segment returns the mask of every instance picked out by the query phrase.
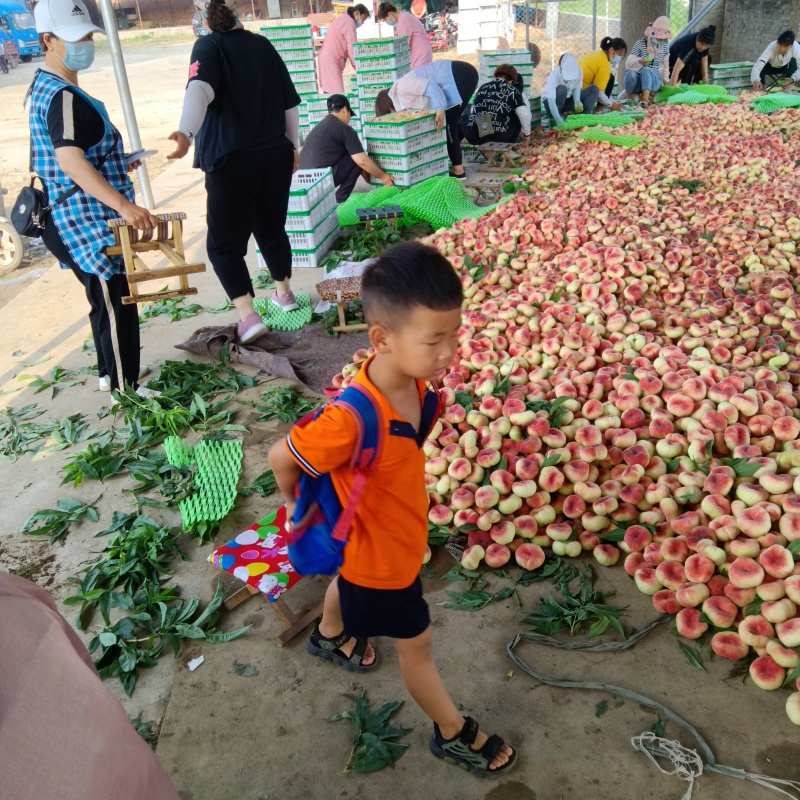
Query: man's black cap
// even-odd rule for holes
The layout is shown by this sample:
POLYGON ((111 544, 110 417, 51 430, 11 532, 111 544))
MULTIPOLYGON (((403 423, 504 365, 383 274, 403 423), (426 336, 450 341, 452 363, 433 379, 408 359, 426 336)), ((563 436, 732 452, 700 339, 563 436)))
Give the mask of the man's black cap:
POLYGON ((346 107, 352 116, 356 116, 351 107, 348 98, 342 94, 332 94, 327 101, 327 108, 329 112, 336 111, 346 107))

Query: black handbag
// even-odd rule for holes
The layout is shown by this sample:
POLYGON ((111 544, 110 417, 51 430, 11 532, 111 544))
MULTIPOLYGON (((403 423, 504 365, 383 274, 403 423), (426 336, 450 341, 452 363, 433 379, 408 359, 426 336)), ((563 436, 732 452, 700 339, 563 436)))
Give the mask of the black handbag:
MULTIPOLYGON (((22 189, 12 207, 10 217, 13 226, 19 234, 32 238, 40 237, 52 208, 61 203, 76 193, 81 188, 74 182, 71 187, 56 198, 52 204, 48 204, 47 190, 39 175, 33 175, 30 184, 22 189), (41 185, 41 189, 34 187, 38 179, 41 185)), ((115 148, 118 138, 118 134, 115 130, 110 151, 100 158, 95 168, 99 172, 115 148)))
POLYGON ((68 190, 60 195, 52 205, 48 205, 47 191, 40 177, 35 175, 31 180, 30 184, 22 189, 12 207, 10 217, 13 226, 19 234, 33 238, 39 238, 45 227, 47 218, 53 206, 62 202, 77 192, 79 187, 75 184, 68 190), (38 179, 42 188, 36 188, 35 183, 38 179))

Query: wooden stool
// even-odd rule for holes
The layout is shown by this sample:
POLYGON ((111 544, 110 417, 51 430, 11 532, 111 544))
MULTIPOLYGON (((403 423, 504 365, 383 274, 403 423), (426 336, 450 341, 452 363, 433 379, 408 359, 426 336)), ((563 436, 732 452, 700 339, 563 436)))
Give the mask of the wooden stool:
POLYGON ((390 227, 397 227, 397 220, 404 216, 403 209, 397 206, 383 206, 385 207, 366 208, 356 209, 356 214, 361 222, 365 223, 368 230, 373 229, 373 222, 380 220, 385 220, 390 227))
POLYGON ((482 171, 499 172, 506 172, 516 167, 518 162, 523 156, 514 149, 515 145, 510 143, 488 143, 484 145, 477 145, 478 149, 487 161, 487 166, 481 168, 482 171))
POLYGON ((491 203, 498 202, 502 196, 503 188, 508 179, 500 175, 494 176, 485 175, 469 179, 464 183, 464 187, 474 189, 477 193, 477 200, 485 200, 491 203))
MULTIPOLYGON (((264 600, 272 609, 284 625, 285 631, 278 637, 280 644, 284 645, 303 632, 306 627, 322 615, 323 607, 323 602, 299 616, 290 609, 282 596, 273 602, 268 601, 264 596, 264 600)), ((253 586, 246 584, 226 599, 223 604, 227 610, 231 610, 249 599, 253 596, 261 593, 253 586)), ((326 587, 331 583, 332 579, 326 576, 319 576, 326 587)))
POLYGON ((107 222, 114 231, 116 244, 105 249, 108 256, 123 255, 131 295, 122 298, 124 304, 139 303, 197 294, 197 289, 189 286, 187 275, 206 271, 205 263, 186 264, 182 228, 185 212, 155 215, 160 222, 157 228, 142 231, 135 229, 120 219, 107 222), (160 280, 179 276, 180 289, 139 295, 137 284, 143 281, 160 280), (141 259, 139 255, 146 252, 158 252, 168 258, 172 266, 150 269, 141 259))

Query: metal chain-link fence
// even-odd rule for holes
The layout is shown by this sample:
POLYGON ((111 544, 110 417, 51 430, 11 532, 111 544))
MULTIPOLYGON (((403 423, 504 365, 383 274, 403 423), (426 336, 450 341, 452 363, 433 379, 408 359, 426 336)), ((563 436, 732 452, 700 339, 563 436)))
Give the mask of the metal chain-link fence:
MULTIPOLYGON (((557 65, 562 53, 571 53, 579 58, 598 48, 604 36, 618 37, 620 33, 622 0, 534 0, 505 2, 501 0, 489 4, 483 1, 480 10, 482 19, 486 20, 494 13, 512 15, 515 22, 512 37, 500 40, 474 32, 468 22, 463 28, 459 21, 459 40, 464 39, 464 44, 476 40, 476 46, 459 47, 459 58, 471 50, 486 51, 504 47, 521 48, 528 46, 539 51, 541 59, 533 74, 531 90, 535 93, 540 92, 544 86, 547 76, 557 65)), ((668 0, 667 4, 673 33, 677 33, 687 24, 690 14, 690 0, 668 0)), ((474 0, 462 0, 460 6, 471 8, 474 0)), ((459 16, 463 16, 461 7, 459 16)))

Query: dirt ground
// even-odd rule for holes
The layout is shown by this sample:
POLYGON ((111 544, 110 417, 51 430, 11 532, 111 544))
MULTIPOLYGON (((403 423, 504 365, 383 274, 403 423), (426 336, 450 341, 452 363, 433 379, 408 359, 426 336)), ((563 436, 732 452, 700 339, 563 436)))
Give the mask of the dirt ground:
MULTIPOLYGON (((658 772, 629 742, 656 721, 654 712, 605 692, 558 689, 541 685, 514 666, 505 653, 506 642, 522 628, 523 613, 555 590, 547 583, 519 590, 520 608, 510 599, 471 613, 444 608, 445 591, 463 591, 464 585, 440 580, 455 562, 441 550, 424 576, 425 595, 431 607, 436 659, 459 706, 521 749, 516 771, 496 782, 482 782, 432 758, 426 749, 431 726, 412 702, 406 702, 394 719, 399 726, 413 728, 404 741, 412 746, 394 768, 370 775, 343 774, 353 735, 347 722, 328 723, 332 714, 353 707, 346 695, 366 690, 373 705, 407 699, 390 642, 377 640, 382 665, 372 674, 355 676, 306 655, 301 637, 281 649, 276 638, 283 628, 269 605, 254 597, 221 619, 224 630, 251 623, 251 632, 226 645, 189 644, 175 660, 166 655, 155 668, 142 671, 132 698, 126 698, 118 682, 107 683, 129 713, 162 725, 157 754, 185 800, 308 798, 431 797, 440 800, 610 800, 679 798, 687 786, 658 772), (206 661, 192 673, 184 665, 200 653, 206 661)), ((777 777, 798 778, 800 743, 783 710, 784 692, 766 693, 729 675, 728 665, 717 658, 703 673, 682 660, 668 626, 662 626, 630 652, 585 655, 524 645, 519 652, 533 667, 557 676, 614 683, 657 699, 698 727, 722 763, 777 777)), ((69 581, 99 547, 94 535, 110 522, 113 510, 131 511, 130 480, 119 476, 103 484, 87 482, 78 487, 61 486, 60 468, 72 450, 0 462, 0 568, 21 574, 45 587, 71 622, 75 613, 60 603, 73 592, 69 581), (19 534, 19 528, 34 510, 50 507, 62 496, 97 502, 101 521, 76 527, 60 546, 19 534)), ((47 375, 56 364, 75 370, 91 366, 94 356, 81 348, 89 333, 84 296, 73 276, 42 261, 40 277, 0 287, 0 389, 3 405, 39 404, 51 418, 82 411, 99 430, 111 421, 95 419, 109 397, 97 391, 94 378, 56 394, 34 394, 19 374, 47 375)), ((144 145, 167 152, 167 137, 178 117, 190 42, 167 42, 133 46, 125 53, 144 145)), ((2 116, 0 174, 12 192, 25 180, 27 129, 21 103, 35 65, 23 65, 0 81, 2 116)), ((204 261, 204 196, 201 177, 184 161, 159 173, 152 184, 160 208, 186 211, 189 258, 204 261)), ((308 383, 319 390, 363 342, 363 337, 330 338, 312 325, 288 344, 299 359, 319 365, 308 383)), ((212 548, 181 537, 189 561, 177 563, 174 580, 186 598, 197 594, 207 603, 219 579, 230 592, 238 583, 206 562, 212 548)), ((186 356, 173 348, 199 326, 231 321, 205 314, 173 323, 158 317, 142 332, 143 360, 153 364, 186 356)), ((240 485, 248 484, 266 468, 266 450, 287 428, 278 422, 257 423, 252 410, 242 407, 238 421, 248 426, 240 485)), ((622 621, 628 634, 654 617, 654 611, 621 569, 600 571, 597 585, 628 609, 622 621)), ((774 795, 748 782, 708 773, 697 780, 694 800, 767 800, 774 795)), ((254 495, 239 499, 217 535, 216 544, 226 542, 278 504, 254 495)), ((123 122, 107 55, 101 52, 84 86, 107 103, 112 119, 123 122)), ((322 586, 306 578, 288 595, 288 603, 299 610, 321 600, 322 586)), ((212 307, 224 298, 211 271, 195 277, 199 302, 212 307)), ((302 270, 295 277, 295 289, 312 292, 321 270, 302 270)), ((665 735, 693 748, 692 737, 669 723, 665 735)), ((152 511, 159 523, 179 525, 177 511, 152 511)), ((509 585, 505 579, 490 578, 490 589, 509 585)), ((252 400, 265 385, 241 394, 252 400)))

